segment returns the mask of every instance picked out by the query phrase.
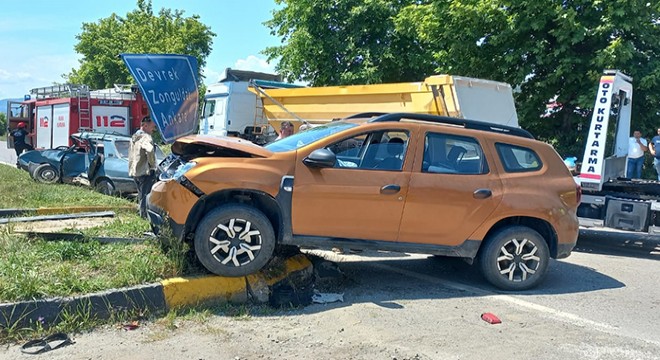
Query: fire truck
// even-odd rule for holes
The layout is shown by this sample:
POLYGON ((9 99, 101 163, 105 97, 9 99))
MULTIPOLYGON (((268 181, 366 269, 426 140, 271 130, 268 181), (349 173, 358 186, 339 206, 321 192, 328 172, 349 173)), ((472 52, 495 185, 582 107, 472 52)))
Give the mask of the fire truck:
MULTIPOLYGON (((135 86, 125 85, 117 85, 113 88, 98 90, 90 90, 87 85, 64 84, 32 89, 24 101, 9 101, 7 107, 7 126, 9 131, 15 129, 20 122, 25 122, 27 130, 31 133, 29 140, 34 149, 49 149, 73 145, 70 135, 78 132, 91 131, 129 135, 139 127, 141 119, 149 113, 147 104, 135 86)), ((8 137, 8 148, 13 148, 12 138, 8 137)))

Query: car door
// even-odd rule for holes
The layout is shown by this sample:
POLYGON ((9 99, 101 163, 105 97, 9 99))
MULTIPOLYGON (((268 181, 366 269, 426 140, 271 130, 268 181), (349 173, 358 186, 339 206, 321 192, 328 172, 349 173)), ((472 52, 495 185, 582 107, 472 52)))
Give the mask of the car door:
POLYGON ((495 209, 502 199, 502 185, 494 170, 492 154, 485 152, 479 138, 461 129, 457 129, 451 133, 445 133, 438 131, 430 131, 421 136, 416 164, 413 169, 400 231, 399 241, 408 243, 431 244, 454 246, 462 244, 495 209))
POLYGON ((75 144, 68 148, 70 149, 64 151, 61 161, 61 173, 63 181, 69 181, 74 178, 78 177, 86 171, 89 163, 87 157, 88 155, 84 146, 78 146, 75 144))
POLYGON ((403 128, 392 128, 384 130, 369 131, 337 141, 324 147, 335 153, 337 160, 334 168, 316 168, 305 165, 302 160, 312 151, 301 152, 296 163, 292 204, 292 228, 294 235, 303 235, 342 238, 390 241, 396 241, 410 176, 409 169, 412 165, 410 139, 410 130, 403 128))

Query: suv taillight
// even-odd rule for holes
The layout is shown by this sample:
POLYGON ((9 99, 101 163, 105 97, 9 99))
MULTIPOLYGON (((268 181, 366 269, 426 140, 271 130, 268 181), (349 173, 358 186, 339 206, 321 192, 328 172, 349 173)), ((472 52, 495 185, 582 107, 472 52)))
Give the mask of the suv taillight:
POLYGON ((581 201, 582 193, 581 186, 578 184, 576 184, 576 203, 579 205, 581 201))

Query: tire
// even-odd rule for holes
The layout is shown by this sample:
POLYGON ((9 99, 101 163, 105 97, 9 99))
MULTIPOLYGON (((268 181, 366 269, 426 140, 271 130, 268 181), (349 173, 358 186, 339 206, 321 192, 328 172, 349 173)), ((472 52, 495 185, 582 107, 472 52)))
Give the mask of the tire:
POLYGON ((60 177, 56 169, 52 165, 48 164, 41 164, 35 169, 32 175, 35 180, 40 183, 50 184, 55 183, 59 181, 60 177))
POLYGON ((110 196, 114 196, 116 192, 115 187, 111 180, 107 179, 102 179, 96 182, 95 188, 99 193, 110 196))
POLYGON ((257 272, 267 264, 272 257, 276 243, 276 238, 271 223, 263 213, 252 207, 244 205, 233 204, 220 207, 207 214, 200 223, 194 237, 194 246, 197 257, 204 267, 213 273, 221 276, 236 277, 245 276, 257 272), (249 242, 239 237, 242 235, 249 235, 249 242))
POLYGON ((511 226, 500 230, 488 237, 480 252, 478 261, 483 275, 491 284, 503 290, 514 291, 526 290, 537 286, 543 280, 546 275, 550 257, 548 247, 544 238, 536 231, 524 226, 511 226))

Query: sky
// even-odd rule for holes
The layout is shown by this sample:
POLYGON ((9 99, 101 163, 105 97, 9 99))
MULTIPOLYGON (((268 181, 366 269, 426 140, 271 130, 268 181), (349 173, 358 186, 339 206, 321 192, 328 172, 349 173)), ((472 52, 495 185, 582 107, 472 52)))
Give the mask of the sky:
MULTIPOLYGON (((137 8, 137 0, 70 1, 72 0, 34 0, 27 3, 16 1, 3 1, 0 13, 0 99, 11 98, 23 98, 31 89, 63 82, 62 74, 69 73, 72 68, 78 68, 81 56, 75 52, 76 36, 81 33, 82 23, 94 23, 115 13, 122 17, 137 8)), ((270 30, 262 23, 272 18, 272 12, 277 6, 273 0, 152 0, 154 15, 162 8, 184 10, 184 17, 199 15, 202 23, 210 27, 216 35, 213 40, 212 50, 204 70, 206 84, 217 82, 227 68, 274 73, 275 64, 269 64, 261 53, 266 47, 280 45, 280 39, 270 35, 270 30)))

